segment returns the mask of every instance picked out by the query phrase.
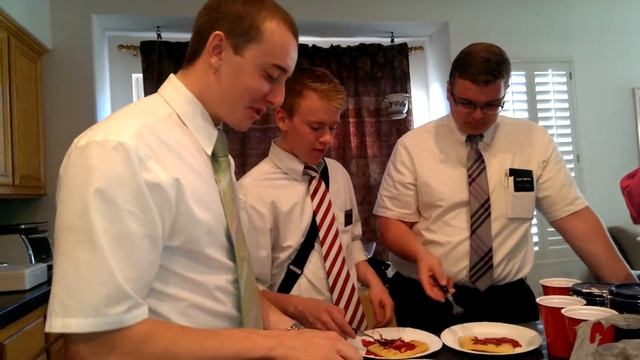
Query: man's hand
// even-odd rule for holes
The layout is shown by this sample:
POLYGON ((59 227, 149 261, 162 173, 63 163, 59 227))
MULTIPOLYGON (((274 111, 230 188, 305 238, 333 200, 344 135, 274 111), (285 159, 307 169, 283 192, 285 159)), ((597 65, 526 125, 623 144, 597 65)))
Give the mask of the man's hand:
POLYGON ((422 249, 416 259, 416 264, 418 271, 418 276, 425 292, 428 296, 437 301, 444 302, 445 300, 445 296, 440 287, 445 285, 451 293, 454 291, 453 286, 453 279, 445 275, 439 258, 435 256, 426 250, 422 249))
POLYGON ((375 322, 375 327, 381 327, 389 325, 393 317, 394 311, 394 304, 387 290, 382 283, 377 284, 373 284, 369 287, 368 291, 376 323, 375 322))
POLYGON ((354 338, 356 334, 350 326, 345 318, 345 313, 341 308, 330 303, 322 300, 297 296, 290 297, 291 307, 293 312, 292 317, 306 327, 316 329, 334 331, 343 337, 354 338))
POLYGON ((305 329, 303 330, 285 331, 279 344, 275 358, 284 360, 301 358, 313 360, 338 359, 345 359, 349 360, 362 359, 362 357, 358 351, 354 346, 334 332, 305 329))

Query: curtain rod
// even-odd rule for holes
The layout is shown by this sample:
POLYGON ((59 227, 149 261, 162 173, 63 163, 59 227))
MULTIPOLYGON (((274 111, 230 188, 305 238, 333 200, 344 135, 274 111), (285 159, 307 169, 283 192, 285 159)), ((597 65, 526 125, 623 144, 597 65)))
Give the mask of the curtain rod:
POLYGON ((128 44, 119 44, 118 43, 117 48, 120 52, 128 53, 135 57, 139 56, 139 47, 138 45, 128 44))
MULTIPOLYGON (((120 52, 128 53, 135 57, 139 56, 139 47, 138 45, 128 44, 119 44, 118 43, 117 48, 120 52)), ((420 52, 424 51, 424 47, 422 46, 410 46, 409 49, 409 53, 411 54, 416 52, 420 52)))
POLYGON ((409 46, 409 53, 411 54, 416 52, 420 52, 424 51, 424 46, 409 46))

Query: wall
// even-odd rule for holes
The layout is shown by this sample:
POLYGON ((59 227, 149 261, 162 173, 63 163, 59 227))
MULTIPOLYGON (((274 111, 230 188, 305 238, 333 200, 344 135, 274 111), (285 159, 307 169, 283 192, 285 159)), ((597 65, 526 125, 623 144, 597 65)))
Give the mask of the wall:
POLYGON ((19 24, 29 32, 47 47, 51 48, 52 44, 51 25, 51 11, 50 0, 0 0, 0 7, 14 19, 19 24))
POLYGON ((446 84, 452 59, 450 55, 450 50, 449 25, 446 24, 430 36, 427 45, 427 72, 428 96, 430 105, 429 120, 434 120, 443 116, 449 112, 447 99, 446 84))
MULTIPOLYGON (((636 46, 640 33, 636 18, 640 11, 640 2, 633 0, 563 0, 487 0, 483 1, 465 0, 397 0, 392 2, 380 0, 324 0, 281 0, 282 4, 291 11, 299 22, 323 22, 329 19, 334 23, 362 24, 381 21, 418 23, 429 21, 447 21, 452 55, 468 43, 481 40, 495 42, 504 47, 513 59, 573 58, 576 73, 577 129, 580 141, 581 164, 585 178, 583 192, 606 223, 628 223, 628 217, 617 188, 619 178, 628 170, 638 165, 638 149, 630 88, 640 85, 640 72, 635 71, 640 60, 640 47, 636 46)), ((94 44, 92 15, 115 14, 154 17, 189 17, 196 13, 202 0, 165 1, 161 3, 151 0, 52 0, 51 4, 52 20, 52 49, 44 58, 44 85, 46 168, 48 194, 54 194, 58 168, 65 152, 74 137, 96 121, 95 80, 93 61, 94 44)), ((41 200, 26 202, 18 201, 2 202, 0 216, 18 213, 32 217, 53 218, 53 196, 49 195, 41 200)), ((437 65, 443 67, 446 59, 442 58, 437 65)))

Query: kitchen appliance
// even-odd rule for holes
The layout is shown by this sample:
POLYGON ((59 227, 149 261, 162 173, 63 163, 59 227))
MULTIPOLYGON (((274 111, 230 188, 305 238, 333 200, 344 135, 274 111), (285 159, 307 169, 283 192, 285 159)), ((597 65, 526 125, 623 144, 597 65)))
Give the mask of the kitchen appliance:
POLYGON ((6 225, 0 225, 0 291, 10 291, 25 290, 46 281, 52 270, 52 250, 48 236, 47 223, 42 221, 37 223, 30 223, 6 225))
POLYGON ((0 225, 0 264, 19 265, 23 264, 50 263, 52 259, 52 251, 48 236, 47 222, 40 222, 38 223, 31 223, 8 225, 0 225))
POLYGON ((47 279, 47 266, 41 262, 36 264, 8 265, 0 265, 0 292, 7 291, 15 291, 26 290, 46 281, 47 279))

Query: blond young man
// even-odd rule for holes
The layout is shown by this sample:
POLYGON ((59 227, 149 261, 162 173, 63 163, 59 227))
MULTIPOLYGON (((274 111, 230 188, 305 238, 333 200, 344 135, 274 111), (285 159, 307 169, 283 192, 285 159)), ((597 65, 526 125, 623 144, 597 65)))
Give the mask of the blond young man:
POLYGON ((275 111, 275 119, 280 135, 272 144, 268 156, 239 181, 240 199, 246 215, 245 227, 250 240, 254 265, 258 282, 264 288, 263 293, 272 303, 289 316, 312 328, 332 330, 346 337, 355 337, 353 328, 359 325, 348 306, 340 307, 336 296, 332 296, 327 266, 323 260, 322 235, 308 235, 313 227, 314 205, 310 196, 310 174, 305 172, 305 167, 311 166, 319 172, 329 170, 324 179, 327 189, 350 276, 368 288, 374 315, 374 322, 369 327, 383 326, 390 322, 393 312, 393 304, 385 287, 367 262, 361 241, 361 225, 352 184, 348 173, 339 163, 324 156, 332 142, 335 128, 340 120, 340 115, 346 104, 346 91, 328 71, 319 68, 299 67, 287 81, 284 104, 275 111), (294 260, 303 250, 307 241, 311 244, 306 260, 299 263, 294 260), (290 280, 290 276, 300 270, 296 280, 290 280))

